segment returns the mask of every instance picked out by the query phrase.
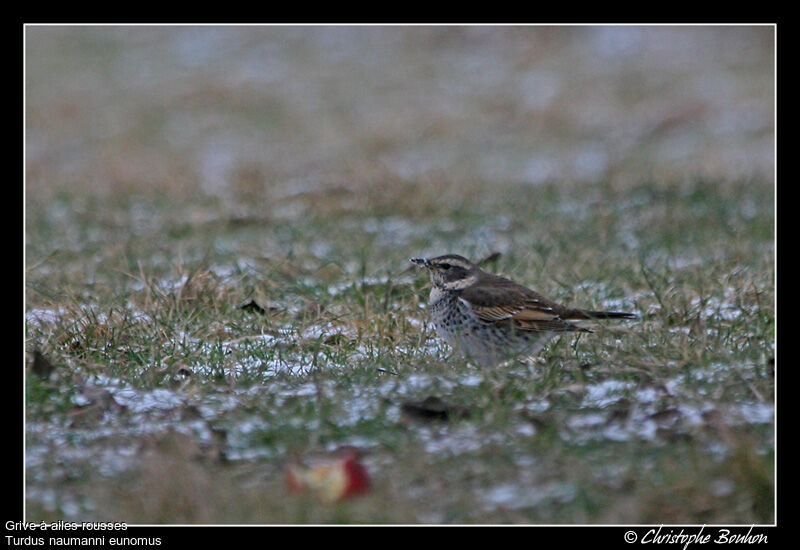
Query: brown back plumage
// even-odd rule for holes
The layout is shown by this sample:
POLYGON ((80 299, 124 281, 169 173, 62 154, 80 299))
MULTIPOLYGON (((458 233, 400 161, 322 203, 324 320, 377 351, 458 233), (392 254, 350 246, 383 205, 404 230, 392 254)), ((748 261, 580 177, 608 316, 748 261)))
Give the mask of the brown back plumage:
POLYGON ((576 331, 581 332, 591 332, 588 330, 577 326, 564 320, 562 313, 569 311, 533 291, 506 278, 481 271, 477 283, 461 291, 459 297, 469 303, 474 313, 484 322, 496 324, 509 324, 520 330, 533 331, 564 332, 576 331))
POLYGON ((550 300, 530 289, 502 276, 491 274, 479 270, 479 276, 475 284, 462 290, 459 296, 469 303, 478 317, 487 323, 503 323, 510 322, 522 330, 566 332, 567 331, 592 332, 566 321, 571 319, 636 318, 634 314, 618 312, 590 311, 565 307, 550 300))

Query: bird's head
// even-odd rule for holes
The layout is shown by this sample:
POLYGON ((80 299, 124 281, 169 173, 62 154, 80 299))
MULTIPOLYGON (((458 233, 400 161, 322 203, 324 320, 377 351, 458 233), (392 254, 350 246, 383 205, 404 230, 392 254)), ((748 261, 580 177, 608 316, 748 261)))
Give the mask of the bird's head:
POLYGON ((477 266, 462 256, 450 254, 431 258, 412 258, 410 261, 428 270, 432 284, 436 287, 446 290, 460 290, 469 287, 477 281, 480 270, 477 266))

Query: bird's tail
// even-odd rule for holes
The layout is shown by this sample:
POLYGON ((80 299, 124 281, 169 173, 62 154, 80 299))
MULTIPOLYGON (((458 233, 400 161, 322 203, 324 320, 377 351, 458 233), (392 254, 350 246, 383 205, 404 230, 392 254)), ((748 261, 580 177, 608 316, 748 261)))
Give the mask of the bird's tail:
POLYGON ((592 311, 576 309, 570 311, 567 317, 562 316, 562 318, 571 319, 636 319, 637 315, 632 313, 609 311, 592 311))

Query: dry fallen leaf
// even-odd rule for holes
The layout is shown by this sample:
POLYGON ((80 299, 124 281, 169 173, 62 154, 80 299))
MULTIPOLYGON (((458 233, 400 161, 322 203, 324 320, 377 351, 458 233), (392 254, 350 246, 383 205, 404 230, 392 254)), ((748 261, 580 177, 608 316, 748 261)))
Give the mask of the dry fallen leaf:
POLYGON ((401 403, 401 409, 404 414, 411 417, 424 420, 447 420, 453 418, 464 418, 469 416, 469 411, 465 408, 449 404, 438 397, 434 396, 430 396, 420 401, 409 401, 401 403))
POLYGON ((44 380, 48 379, 55 368, 53 364, 37 349, 33 352, 33 358, 31 366, 31 370, 35 375, 44 380))
POLYGON ((114 398, 112 393, 106 389, 94 386, 84 383, 80 390, 79 396, 83 402, 76 405, 67 411, 67 415, 70 420, 70 426, 90 425, 102 420, 107 412, 117 413, 118 414, 124 412, 127 407, 117 402, 114 398))

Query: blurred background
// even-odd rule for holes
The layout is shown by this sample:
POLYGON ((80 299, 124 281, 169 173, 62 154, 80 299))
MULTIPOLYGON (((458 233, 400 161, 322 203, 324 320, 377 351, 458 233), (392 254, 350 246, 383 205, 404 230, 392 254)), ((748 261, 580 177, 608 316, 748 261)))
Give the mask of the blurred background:
POLYGON ((29 198, 57 187, 87 186, 97 193, 128 191, 165 193, 178 197, 198 193, 227 198, 276 198, 325 186, 385 185, 394 181, 485 181, 523 184, 609 182, 621 186, 644 179, 751 178, 772 182, 774 158, 774 29, 770 27, 593 26, 445 27, 251 27, 204 26, 32 27, 26 29, 26 129, 27 185, 29 198))

